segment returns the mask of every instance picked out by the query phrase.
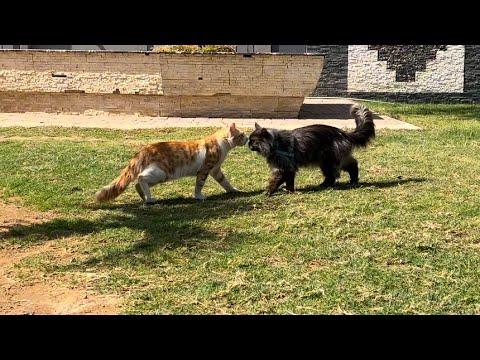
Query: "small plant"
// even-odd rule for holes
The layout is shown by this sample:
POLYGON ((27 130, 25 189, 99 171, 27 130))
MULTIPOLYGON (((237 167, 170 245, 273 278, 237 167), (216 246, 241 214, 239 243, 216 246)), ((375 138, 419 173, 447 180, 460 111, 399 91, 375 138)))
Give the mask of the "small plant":
POLYGON ((161 45, 153 48, 152 52, 184 53, 235 53, 236 48, 235 45, 161 45))

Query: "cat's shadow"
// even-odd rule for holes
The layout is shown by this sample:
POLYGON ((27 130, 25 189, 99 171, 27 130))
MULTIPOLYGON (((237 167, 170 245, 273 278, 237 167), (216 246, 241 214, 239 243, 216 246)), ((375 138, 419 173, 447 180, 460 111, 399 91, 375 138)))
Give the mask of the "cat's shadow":
POLYGON ((242 191, 231 193, 221 193, 208 196, 206 200, 201 201, 196 199, 193 196, 189 197, 180 197, 160 199, 154 204, 146 204, 138 200, 138 202, 132 204, 118 203, 94 204, 85 206, 85 207, 93 210, 104 209, 126 209, 132 206, 136 207, 153 208, 158 206, 185 205, 207 205, 212 202, 225 201, 238 198, 247 198, 259 195, 263 193, 262 189, 253 191, 242 191))
MULTIPOLYGON (((43 223, 15 226, 0 235, 0 239, 13 239, 17 242, 32 245, 43 242, 68 238, 86 239, 95 243, 94 247, 101 248, 101 251, 93 252, 84 260, 65 265, 65 269, 83 269, 91 265, 114 266, 120 261, 137 264, 148 258, 146 255, 167 249, 184 248, 192 250, 211 247, 226 250, 236 244, 246 241, 251 235, 246 231, 237 232, 230 220, 241 221, 255 221, 250 217, 243 217, 244 214, 253 211, 262 211, 262 207, 270 211, 275 211, 268 198, 262 196, 263 190, 213 195, 204 201, 182 197, 163 199, 157 204, 149 206, 140 202, 132 203, 117 203, 85 205, 86 210, 93 212, 90 217, 59 217, 43 223), (128 237, 133 237, 138 240, 133 241, 128 237), (213 221, 216 226, 211 226, 213 221), (256 200, 251 198, 257 196, 256 200)), ((393 181, 362 183, 354 185, 340 184, 332 188, 339 190, 353 189, 367 186, 380 188, 393 187, 410 182, 423 182, 427 179, 400 179, 393 181)), ((318 186, 298 189, 300 193, 318 191, 318 186)), ((291 196, 280 191, 275 196, 291 196)))
POLYGON ((33 245, 48 241, 66 239, 87 239, 95 244, 101 251, 91 253, 86 259, 61 267, 65 270, 80 269, 93 265, 114 266, 119 261, 136 264, 149 254, 167 249, 184 248, 192 250, 209 247, 227 249, 245 240, 245 234, 237 232, 231 225, 222 225, 221 220, 238 216, 255 209, 255 202, 248 199, 263 192, 259 190, 209 196, 206 201, 199 201, 191 197, 181 197, 164 199, 153 205, 146 205, 140 201, 129 203, 114 203, 83 205, 84 209, 91 211, 91 216, 73 217, 60 217, 41 223, 15 226, 0 234, 0 240, 14 239, 18 243, 33 245), (213 229, 209 223, 220 221, 213 229))
POLYGON ((347 183, 341 183, 337 182, 334 186, 330 187, 325 187, 317 185, 315 186, 310 185, 303 188, 296 189, 296 191, 301 192, 313 192, 326 190, 330 189, 335 190, 339 190, 343 191, 346 190, 350 190, 359 188, 372 187, 381 189, 382 188, 387 188, 396 187, 403 184, 410 183, 420 183, 425 182, 430 180, 423 178, 410 178, 406 179, 400 178, 396 180, 387 181, 361 182, 355 184, 347 183))

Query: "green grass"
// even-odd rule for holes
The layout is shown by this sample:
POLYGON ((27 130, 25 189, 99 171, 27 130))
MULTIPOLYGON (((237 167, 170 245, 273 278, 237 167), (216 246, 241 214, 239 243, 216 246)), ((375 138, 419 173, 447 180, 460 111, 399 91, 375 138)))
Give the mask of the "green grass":
POLYGON ((3 200, 21 198, 24 205, 43 211, 54 210, 58 217, 45 223, 11 229, 0 242, 1 247, 29 247, 50 241, 74 247, 78 255, 66 263, 53 256, 37 256, 20 264, 51 276, 71 275, 70 279, 90 273, 101 275, 92 280, 99 292, 120 294, 128 303, 125 313, 160 314, 440 314, 480 314, 480 204, 479 199, 480 105, 393 105, 369 102, 371 109, 401 118, 422 127, 422 131, 378 131, 376 141, 367 149, 356 152, 360 166, 361 186, 349 187, 345 173, 336 189, 318 191, 314 188, 323 180, 319 170, 301 170, 295 194, 280 193, 268 199, 262 195, 269 173, 266 163, 246 148, 233 149, 223 167, 234 185, 245 192, 228 196, 210 177, 203 192, 210 198, 200 203, 193 199, 194 178, 187 178, 155 187, 152 193, 163 202, 152 207, 142 206, 132 186, 113 204, 95 205, 93 196, 96 191, 113 180, 140 145, 156 140, 191 139, 208 134, 215 129, 182 129, 129 131, 64 129, 0 129, 0 135, 33 137, 27 140, 8 140, 0 142, 0 191, 3 200))

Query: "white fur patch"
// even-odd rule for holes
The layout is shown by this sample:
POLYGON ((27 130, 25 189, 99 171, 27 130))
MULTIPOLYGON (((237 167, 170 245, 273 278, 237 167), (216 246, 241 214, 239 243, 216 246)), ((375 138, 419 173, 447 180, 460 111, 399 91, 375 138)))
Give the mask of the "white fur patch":
POLYGON ((167 179, 166 173, 156 165, 149 165, 140 175, 147 184, 158 184, 158 183, 166 181, 167 179))
POLYGON ((185 166, 176 168, 174 173, 166 179, 169 181, 189 176, 195 176, 205 162, 206 154, 206 150, 204 147, 196 156, 194 161, 189 164, 185 166))

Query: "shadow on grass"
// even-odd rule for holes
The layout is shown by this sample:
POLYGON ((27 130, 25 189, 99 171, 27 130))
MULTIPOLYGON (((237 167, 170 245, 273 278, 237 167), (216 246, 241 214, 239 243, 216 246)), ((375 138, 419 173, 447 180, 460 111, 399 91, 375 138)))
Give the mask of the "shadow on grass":
POLYGON ((207 205, 211 203, 214 204, 220 203, 226 201, 233 200, 240 201, 240 199, 244 199, 261 194, 263 191, 259 190, 257 191, 245 192, 243 191, 235 193, 222 193, 208 196, 207 200, 203 201, 196 200, 193 196, 189 197, 182 197, 161 199, 154 205, 145 205, 140 202, 140 198, 137 198, 138 202, 130 204, 111 203, 87 205, 84 207, 93 210, 104 209, 120 209, 135 206, 139 207, 142 206, 146 209, 155 208, 158 206, 191 205, 207 205))
MULTIPOLYGON (((149 206, 139 202, 127 204, 116 203, 84 205, 94 213, 101 213, 93 219, 77 218, 57 218, 44 223, 18 226, 1 235, 3 239, 14 239, 25 244, 34 244, 45 241, 103 233, 100 243, 111 243, 113 246, 105 247, 96 254, 88 257, 85 261, 65 266, 69 268, 74 268, 99 265, 106 266, 116 266, 121 260, 131 265, 140 263, 152 253, 166 249, 174 249, 180 247, 192 250, 200 248, 219 248, 218 240, 221 242, 220 249, 226 249, 245 240, 245 236, 235 231, 235 227, 230 225, 212 227, 204 225, 211 220, 226 220, 249 211, 258 210, 258 204, 249 198, 262 194, 263 190, 256 191, 216 195, 209 197, 206 201, 200 202, 192 198, 173 198, 162 200, 157 204, 149 206), (138 237, 138 240, 132 240, 129 236, 138 237)), ((387 188, 407 183, 417 183, 427 181, 427 179, 413 179, 378 182, 369 182, 357 184, 338 184, 332 189, 339 190, 346 190, 365 187, 387 188)), ((319 191, 319 187, 310 186, 296 190, 300 192, 319 191)), ((259 201, 268 205, 268 201, 260 196, 259 201)), ((94 239, 95 245, 99 245, 94 239)))
POLYGON ((373 187, 378 188, 389 188, 398 186, 403 184, 410 183, 418 183, 430 181, 429 179, 421 178, 412 178, 410 179, 401 179, 389 181, 367 182, 361 182, 356 184, 344 183, 338 183, 333 187, 328 188, 320 186, 309 186, 302 188, 296 190, 299 192, 307 192, 320 191, 329 189, 338 190, 349 190, 359 188, 373 187))
POLYGON ((117 264, 119 260, 138 263, 137 255, 148 255, 159 250, 183 247, 190 249, 210 247, 217 247, 216 241, 221 240, 221 247, 226 248, 243 241, 243 237, 233 229, 226 226, 213 229, 204 225, 212 219, 226 219, 243 213, 253 209, 253 202, 247 200, 251 197, 262 193, 262 191, 255 191, 210 196, 206 201, 201 202, 192 198, 177 198, 167 199, 151 206, 139 202, 128 204, 117 203, 84 205, 94 213, 101 213, 93 219, 77 218, 58 218, 39 224, 23 225, 14 227, 2 235, 0 239, 14 239, 19 242, 30 245, 50 240, 91 235, 102 233, 105 238, 101 242, 111 242, 112 246, 107 248, 98 255, 90 256, 84 263, 70 266, 89 266, 99 264, 108 265, 117 264), (131 237, 139 238, 133 240, 126 235, 131 233, 131 237), (127 231, 122 233, 121 228, 127 231))

